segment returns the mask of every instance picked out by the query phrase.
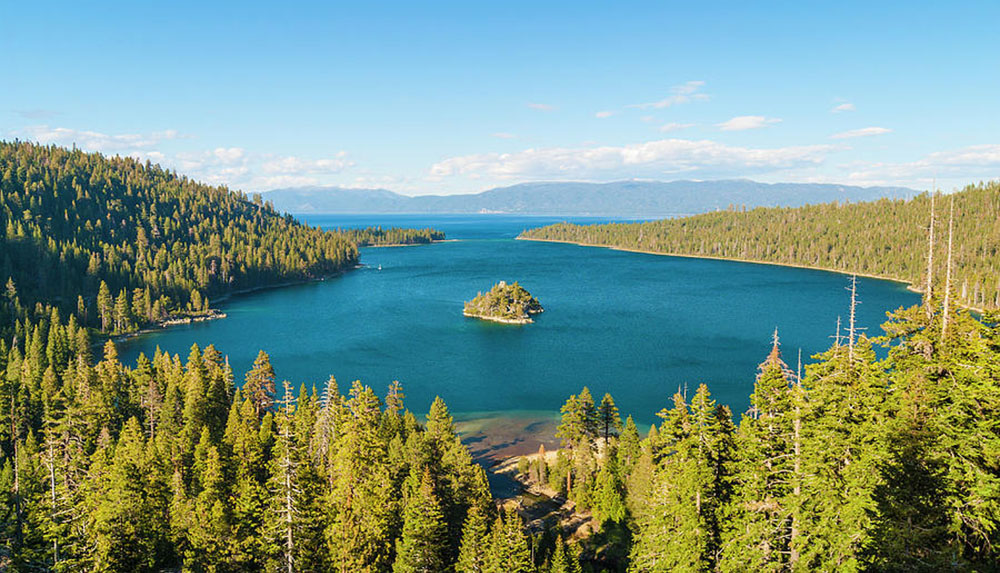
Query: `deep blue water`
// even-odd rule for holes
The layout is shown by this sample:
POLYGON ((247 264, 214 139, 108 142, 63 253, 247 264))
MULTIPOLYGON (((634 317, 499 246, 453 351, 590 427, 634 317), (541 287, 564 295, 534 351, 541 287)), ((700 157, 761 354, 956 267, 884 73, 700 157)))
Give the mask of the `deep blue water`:
MULTIPOLYGON (((557 411, 566 398, 586 384, 597 397, 611 391, 623 414, 632 413, 639 422, 649 423, 677 389, 707 383, 715 398, 739 413, 746 409, 757 366, 768 353, 773 329, 778 328, 787 362, 794 367, 799 347, 805 358, 830 346, 838 315, 847 316, 847 277, 829 272, 712 260, 660 256, 567 245, 512 240, 522 229, 550 223, 557 219, 507 216, 328 216, 304 216, 307 222, 327 228, 380 224, 384 226, 432 226, 445 231, 453 241, 414 247, 362 249, 364 267, 327 281, 276 289, 233 298, 222 305, 228 319, 171 328, 121 343, 122 360, 133 361, 140 351, 149 354, 158 346, 185 358, 192 343, 213 344, 230 358, 239 382, 260 348, 269 353, 280 380, 321 385, 333 373, 343 391, 357 378, 383 392, 392 379, 402 381, 409 409, 424 413, 436 394, 442 396, 454 413, 494 415, 557 411), (518 281, 540 300, 546 311, 531 325, 499 325, 461 316, 463 302, 499 280, 518 281)), ((919 300, 900 283, 859 278, 859 324, 876 335, 887 311, 919 300)))

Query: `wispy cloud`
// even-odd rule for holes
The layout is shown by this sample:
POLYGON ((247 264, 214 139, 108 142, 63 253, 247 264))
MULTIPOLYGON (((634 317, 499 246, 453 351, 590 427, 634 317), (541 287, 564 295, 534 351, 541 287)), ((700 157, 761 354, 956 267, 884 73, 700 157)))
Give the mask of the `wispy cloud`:
POLYGON ((617 111, 609 110, 599 111, 594 114, 595 118, 602 119, 608 118, 613 116, 617 114, 617 111))
POLYGON ((673 122, 662 125, 658 130, 665 133, 677 131, 689 128, 694 126, 694 123, 680 123, 673 122))
POLYGON ((833 113, 852 112, 856 110, 854 103, 845 102, 837 105, 830 110, 832 114, 833 113))
POLYGON ((890 133, 893 131, 888 128, 872 126, 838 133, 831 136, 832 139, 848 139, 881 135, 890 133))
POLYGON ((167 130, 142 134, 138 133, 112 134, 95 131, 41 125, 25 128, 13 134, 40 143, 67 146, 75 145, 82 150, 134 157, 141 160, 150 160, 206 183, 256 191, 279 186, 317 184, 354 166, 344 150, 330 157, 310 158, 250 152, 240 147, 219 147, 208 150, 167 153, 158 147, 165 142, 186 137, 175 130, 167 130))
POLYGON ((25 119, 36 120, 46 120, 51 119, 60 114, 58 111, 48 109, 36 108, 34 109, 30 109, 14 110, 21 117, 25 119))
POLYGON ((770 118, 763 116, 751 115, 753 116, 738 116, 716 125, 723 131, 740 131, 764 128, 783 121, 777 118, 770 118))
POLYGON ((642 109, 661 109, 670 107, 676 105, 688 103, 695 101, 702 101, 710 99, 710 96, 700 91, 705 85, 705 81, 688 81, 687 83, 672 87, 670 95, 658 101, 630 105, 627 107, 642 109))
POLYGON ((491 134, 491 136, 496 138, 503 139, 512 139, 516 138, 516 134, 505 132, 496 132, 491 134))
POLYGON ((915 161, 898 163, 874 162, 858 162, 845 166, 849 171, 846 179, 851 183, 871 185, 907 185, 916 187, 929 186, 934 178, 939 180, 948 178, 959 181, 987 180, 1000 178, 1000 144, 985 144, 931 153, 915 161))
MULTIPOLYGON (((292 156, 252 153, 238 147, 231 147, 199 152, 178 153, 174 158, 183 172, 208 183, 224 185, 251 190, 264 190, 277 187, 324 183, 330 176, 340 174, 355 165, 343 150, 331 156, 316 159, 292 156)), ((172 162, 168 157, 167 164, 172 162)))
POLYGON ((731 146, 708 140, 666 139, 622 146, 604 146, 581 148, 566 148, 560 147, 525 150, 513 153, 489 153, 468 155, 450 158, 433 165, 430 170, 431 180, 460 176, 471 178, 519 179, 548 178, 566 179, 624 177, 654 177, 682 173, 716 176, 735 175, 741 176, 816 165, 823 162, 828 153, 838 148, 830 145, 819 145, 776 148, 752 148, 731 146))
POLYGON ((46 125, 38 125, 24 128, 16 133, 34 141, 45 144, 55 144, 65 146, 70 146, 74 144, 83 149, 108 153, 128 153, 134 151, 152 148, 166 140, 176 139, 182 136, 175 130, 168 130, 143 134, 108 134, 95 131, 83 130, 61 127, 50 127, 46 125))
POLYGON ((549 112, 557 109, 557 107, 553 105, 542 103, 535 102, 527 103, 527 107, 539 111, 549 112))

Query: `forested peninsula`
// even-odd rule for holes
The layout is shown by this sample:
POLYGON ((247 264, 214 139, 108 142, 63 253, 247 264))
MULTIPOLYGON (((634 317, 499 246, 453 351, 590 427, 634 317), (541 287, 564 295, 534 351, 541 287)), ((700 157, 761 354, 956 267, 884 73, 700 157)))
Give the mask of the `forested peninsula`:
POLYGON ((0 278, 5 284, 6 304, 0 306, 0 333, 6 337, 14 331, 24 340, 24 324, 38 312, 73 320, 76 325, 108 334, 129 333, 149 324, 210 314, 210 301, 231 293, 328 276, 358 265, 358 244, 417 243, 443 238, 438 230, 370 229, 336 232, 312 228, 278 212, 260 198, 196 182, 147 162, 30 143, 0 141, 0 278))
POLYGON ((378 226, 361 229, 337 229, 336 231, 355 243, 358 247, 373 246, 397 246, 427 244, 445 239, 445 234, 435 229, 420 229, 392 228, 384 229, 378 226))
POLYGON ((970 185, 960 192, 935 196, 933 217, 931 195, 926 193, 910 200, 883 200, 860 203, 831 203, 793 208, 760 208, 745 210, 735 208, 683 218, 641 223, 616 223, 597 225, 558 224, 524 231, 519 238, 583 244, 649 252, 795 265, 902 280, 922 291, 926 280, 929 229, 933 220, 933 258, 941 262, 948 257, 949 231, 954 200, 952 249, 955 295, 960 304, 977 309, 1000 309, 1000 181, 970 185))

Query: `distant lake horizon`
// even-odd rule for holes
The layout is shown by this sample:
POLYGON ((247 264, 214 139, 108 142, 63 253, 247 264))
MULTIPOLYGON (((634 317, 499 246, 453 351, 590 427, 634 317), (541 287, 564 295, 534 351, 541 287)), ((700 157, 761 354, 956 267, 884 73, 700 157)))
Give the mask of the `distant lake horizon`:
MULTIPOLYGON (((452 241, 403 248, 375 247, 361 249, 363 267, 334 278, 236 296, 222 303, 227 319, 172 327, 119 342, 121 360, 132 365, 140 352, 150 356, 157 347, 185 358, 192 344, 213 345, 231 360, 238 386, 260 348, 268 352, 279 379, 320 388, 332 374, 344 394, 356 378, 383 394, 390 381, 401 381, 409 410, 424 413, 439 394, 459 420, 515 419, 550 433, 561 404, 586 385, 597 399, 610 391, 624 417, 630 414, 646 428, 678 389, 691 393, 704 381, 717 401, 729 405, 737 419, 747 407, 758 364, 765 359, 777 327, 786 363, 794 368, 800 348, 804 361, 831 346, 838 316, 848 316, 847 276, 825 271, 728 261, 656 255, 563 244, 513 240, 523 229, 557 222, 598 223, 623 219, 492 215, 301 215, 301 221, 328 229, 377 225, 438 228, 452 241), (520 283, 539 299, 545 310, 531 325, 503 325, 462 316, 462 303, 501 280, 520 283)), ((871 336, 879 333, 886 311, 919 303, 919 296, 897 281, 858 278, 858 322, 871 336)), ((493 446, 519 440, 522 448, 537 448, 537 442, 513 432, 493 446)))

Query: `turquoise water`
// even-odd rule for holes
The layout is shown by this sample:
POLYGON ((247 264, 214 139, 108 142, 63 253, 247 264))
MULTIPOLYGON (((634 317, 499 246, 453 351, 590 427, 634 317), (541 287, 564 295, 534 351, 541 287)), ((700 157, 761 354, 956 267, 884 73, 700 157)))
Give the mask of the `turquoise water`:
MULTIPOLYGON (((677 389, 707 383, 715 398, 739 413, 746 409, 757 366, 769 351, 772 332, 778 327, 787 363, 794 367, 799 347, 805 357, 829 347, 838 315, 847 316, 847 277, 828 272, 721 261, 659 256, 567 245, 512 240, 521 229, 551 223, 551 219, 497 216, 311 216, 306 221, 323 227, 381 225, 435 226, 457 241, 415 247, 362 249, 364 267, 330 280, 260 292, 231 299, 223 304, 227 319, 166 329, 121 343, 121 358, 132 362, 141 351, 150 354, 156 347, 186 357, 191 344, 212 344, 229 357, 240 381, 260 348, 269 353, 280 380, 321 385, 333 373, 343 391, 357 378, 383 392, 391 380, 402 381, 409 409, 424 413, 436 394, 444 398, 453 412, 473 416, 520 415, 530 412, 556 412, 567 397, 586 384, 597 397, 611 391, 623 414, 632 413, 640 423, 649 423, 677 389), (462 303, 499 280, 518 281, 540 300, 546 311, 531 325, 502 325, 462 317, 462 303)), ((918 296, 893 282, 859 278, 859 324, 877 335, 886 311, 918 302, 918 296)))

